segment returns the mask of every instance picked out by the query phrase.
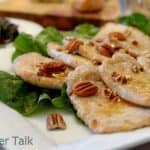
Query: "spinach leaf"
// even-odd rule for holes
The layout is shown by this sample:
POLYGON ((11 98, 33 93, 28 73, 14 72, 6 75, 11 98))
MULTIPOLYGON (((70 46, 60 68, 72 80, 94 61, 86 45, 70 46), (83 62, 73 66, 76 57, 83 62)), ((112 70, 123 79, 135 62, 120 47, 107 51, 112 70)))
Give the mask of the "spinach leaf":
POLYGON ((4 102, 5 104, 23 114, 24 115, 28 115, 34 112, 38 107, 37 101, 38 97, 38 93, 37 91, 22 80, 19 78, 13 75, 11 75, 5 72, 1 71, 0 72, 0 80, 1 84, 0 89, 0 101, 4 102))
POLYGON ((48 27, 46 28, 42 31, 34 38, 33 39, 32 35, 25 33, 20 33, 19 37, 18 35, 14 42, 15 51, 12 56, 12 61, 17 57, 23 54, 30 52, 36 52, 41 53, 41 54, 46 56, 47 54, 47 44, 50 42, 55 42, 59 44, 61 44, 62 43, 63 35, 56 29, 52 27, 48 27))
POLYGON ((19 37, 18 35, 14 42, 15 51, 12 56, 12 61, 17 57, 23 54, 34 51, 39 53, 44 54, 44 52, 43 52, 39 49, 35 43, 34 39, 33 38, 30 34, 24 33, 20 33, 19 37))
POLYGON ((55 107, 55 108, 59 108, 67 110, 72 109, 72 107, 69 101, 69 99, 66 92, 66 88, 67 88, 66 84, 63 85, 61 91, 59 90, 44 89, 42 88, 36 87, 25 82, 21 79, 18 77, 7 73, 2 71, 0 71, 0 80, 1 84, 0 89, 0 101, 1 101, 10 107, 14 109, 22 114, 26 116, 28 116, 40 110, 43 110, 40 108, 44 107, 43 108, 47 107, 47 105, 51 105, 55 107))
MULTIPOLYGON (((13 75, 11 75, 5 72, 1 71, 0 72, 0 84, 1 82, 0 91, 0 101, 1 101, 10 107, 16 110, 22 114, 25 115, 29 115, 33 113, 39 109, 40 107, 41 109, 41 105, 42 104, 38 103, 39 96, 45 91, 43 89, 35 87, 29 84, 24 82, 24 81, 17 77, 13 75)), ((49 93, 50 94, 51 94, 50 90, 49 93)), ((57 96, 59 96, 58 94, 57 96)))
POLYGON ((38 101, 38 103, 40 103, 46 100, 49 100, 50 102, 51 98, 47 93, 43 93, 39 96, 38 101))
POLYGON ((0 100, 4 102, 7 102, 13 99, 17 94, 23 84, 23 81, 21 80, 17 77, 10 75, 9 74, 2 71, 0 71, 0 100))
POLYGON ((22 33, 18 36, 17 37, 14 42, 14 45, 16 49, 23 53, 27 52, 28 50, 28 52, 32 50, 34 50, 34 43, 33 38, 30 34, 24 33, 22 33))
POLYGON ((130 14, 132 15, 120 17, 118 21, 120 22, 118 23, 120 23, 131 26, 136 27, 143 32, 148 35, 150 35, 150 20, 143 15, 143 14, 135 12, 136 13, 130 14))
POLYGON ((54 42, 60 44, 62 44, 63 36, 61 32, 60 32, 56 29, 52 27, 48 27, 46 28, 37 35, 35 39, 36 44, 41 50, 42 51, 46 54, 47 54, 46 50, 47 48, 47 44, 50 42, 54 42))
POLYGON ((34 38, 33 39, 32 35, 25 33, 20 33, 15 40, 14 43, 15 50, 12 56, 12 61, 17 57, 23 54, 30 52, 37 52, 42 54, 43 55, 47 56, 47 44, 50 42, 54 42, 58 44, 62 44, 63 38, 66 36, 74 36, 78 38, 84 38, 89 39, 93 37, 99 30, 100 29, 94 26, 95 25, 87 24, 82 24, 78 26, 72 31, 66 32, 61 32, 56 29, 57 28, 52 27, 48 27, 44 29, 34 38))
POLYGON ((67 109, 65 110, 69 109, 72 109, 72 107, 69 101, 69 98, 66 92, 67 86, 68 85, 64 84, 61 89, 61 95, 57 97, 53 98, 51 102, 54 107, 62 109, 67 109))
POLYGON ((78 38, 82 38, 89 39, 96 35, 99 31, 100 29, 97 27, 91 24, 86 23, 84 24, 83 24, 76 26, 74 30, 72 31, 63 32, 64 36, 73 36, 78 38))
POLYGON ((91 38, 96 35, 99 31, 99 28, 91 24, 85 23, 87 24, 82 24, 77 26, 74 30, 75 34, 76 34, 84 38, 91 38))

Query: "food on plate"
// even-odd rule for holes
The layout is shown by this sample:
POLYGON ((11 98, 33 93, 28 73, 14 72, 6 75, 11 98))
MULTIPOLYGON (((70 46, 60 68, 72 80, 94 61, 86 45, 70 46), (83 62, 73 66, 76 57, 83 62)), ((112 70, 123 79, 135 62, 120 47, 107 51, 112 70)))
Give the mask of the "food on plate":
POLYGON ((59 113, 53 113, 49 115, 48 114, 47 121, 47 129, 51 130, 58 129, 66 129, 66 124, 61 114, 59 113))
POLYGON ((122 99, 114 92, 104 84, 102 80, 99 72, 97 68, 92 66, 81 66, 79 67, 78 67, 68 75, 67 82, 67 92, 69 96, 70 100, 77 112, 77 114, 88 126, 91 130, 97 133, 108 133, 122 131, 126 131, 146 126, 150 125, 150 109, 138 106, 125 101, 122 99))
POLYGON ((103 48, 110 53, 110 55, 111 57, 114 53, 122 50, 134 57, 136 57, 143 54, 146 51, 150 49, 150 37, 146 35, 140 31, 135 28, 129 27, 119 24, 111 23, 109 23, 105 25, 102 27, 99 33, 94 37, 93 42, 94 40, 95 44, 96 48, 98 44, 98 46, 103 48))
MULTIPOLYGON (((59 48, 57 49, 56 45, 55 45, 51 43, 48 45, 48 55, 54 59, 59 60, 63 62, 69 66, 73 68, 75 68, 81 65, 85 64, 92 65, 91 61, 78 55, 74 54, 72 54, 68 53, 68 50, 67 49, 59 50, 59 48)), ((73 50, 74 49, 70 50, 73 51, 73 50)), ((76 50, 75 48, 74 50, 76 50)))
POLYGON ((60 48, 68 53, 74 53, 79 50, 80 46, 84 44, 83 41, 80 40, 76 38, 72 37, 67 37, 69 38, 66 38, 63 46, 64 47, 60 48))
POLYGON ((9 21, 8 19, 4 18, 0 18, 0 44, 6 44, 12 42, 18 35, 19 34, 17 25, 14 24, 9 21))
POLYGON ((38 113, 42 111, 48 107, 48 108, 52 107, 54 108, 63 109, 66 111, 71 110, 72 108, 69 102, 68 97, 66 91, 66 84, 63 84, 62 88, 61 86, 61 90, 49 89, 42 88, 35 86, 32 85, 24 81, 20 78, 15 75, 2 71, 0 71, 0 79, 1 83, 0 90, 0 101, 4 103, 10 107, 17 111, 23 115, 28 117, 34 113, 38 112, 38 113))
POLYGON ((96 50, 98 49, 94 46, 93 45, 90 41, 89 43, 85 43, 85 44, 80 46, 78 52, 80 55, 90 60, 91 60, 94 65, 99 65, 105 60, 109 58, 107 57, 105 56, 107 55, 103 54, 106 52, 107 54, 107 51, 102 51, 105 52, 102 54, 98 51, 100 50, 96 50))
POLYGON ((72 92, 78 96, 85 97, 87 97, 92 96, 96 94, 98 90, 98 87, 92 83, 88 81, 84 81, 82 82, 81 82, 75 86, 72 92))
POLYGON ((137 58, 137 62, 143 66, 144 70, 150 73, 150 51, 146 51, 148 52, 143 53, 143 55, 142 55, 137 58))
POLYGON ((13 65, 13 69, 15 73, 25 81, 37 86, 45 88, 60 89, 64 83, 67 75, 69 73, 70 69, 67 65, 60 61, 53 60, 49 58, 43 56, 37 53, 33 52, 32 53, 28 53, 18 57, 14 62, 13 65))
MULTIPOLYGON (((122 131, 126 131, 150 125, 150 58, 149 47, 150 38, 136 29, 131 27, 115 23, 108 23, 100 29, 90 24, 81 24, 71 31, 59 31, 52 27, 48 27, 42 30, 39 34, 34 37, 32 35, 25 33, 20 33, 14 41, 15 50, 12 57, 13 62, 12 69, 17 76, 0 71, 0 78, 1 82, 0 91, 0 100, 10 107, 27 116, 35 112, 40 110, 46 106, 49 106, 71 112, 77 112, 77 114, 88 126, 91 130, 97 133, 109 133, 122 131)), ((47 119, 47 127, 49 130, 66 128, 66 124, 61 114, 56 112, 49 115, 47 119)), ((135 26, 140 28, 142 24, 136 23, 138 14, 133 14, 132 18, 135 18, 135 26)), ((147 35, 149 30, 143 29, 147 35)), ((93 3, 92 1, 88 1, 88 3, 93 3)))
POLYGON ((85 23, 87 24, 81 24, 75 27, 76 28, 72 31, 65 31, 61 32, 55 28, 53 27, 49 27, 45 28, 38 34, 37 34, 35 38, 31 35, 26 33, 20 33, 15 40, 14 43, 15 50, 12 56, 12 60, 13 60, 19 56, 29 52, 37 52, 45 56, 47 56, 47 44, 51 42, 57 44, 62 44, 64 38, 68 36, 71 36, 84 39, 90 39, 94 36, 99 32, 99 28, 91 24, 85 23))
POLYGON ((74 0, 73 7, 74 5, 74 8, 81 12, 93 12, 98 11, 102 8, 104 1, 102 0, 74 0))
POLYGON ((102 66, 99 67, 100 73, 103 80, 108 87, 109 87, 121 97, 126 100, 133 103, 143 106, 145 106, 150 107, 150 73, 144 71, 144 68, 139 64, 137 62, 134 58, 126 54, 120 54, 118 53, 113 56, 111 60, 107 60, 103 62, 102 66))

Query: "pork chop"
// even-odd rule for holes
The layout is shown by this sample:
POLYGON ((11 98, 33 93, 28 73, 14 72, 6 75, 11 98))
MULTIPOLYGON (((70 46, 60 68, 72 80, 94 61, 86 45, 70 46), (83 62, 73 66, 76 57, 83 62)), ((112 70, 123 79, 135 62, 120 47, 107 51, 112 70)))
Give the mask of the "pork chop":
POLYGON ((106 50, 110 51, 111 49, 116 51, 121 50, 123 50, 131 55, 135 57, 139 56, 146 51, 150 49, 150 37, 146 35, 137 29, 132 27, 128 27, 124 25, 113 23, 109 23, 105 25, 102 27, 99 33, 95 36, 93 40, 104 44, 107 45, 106 50), (108 46, 108 50, 107 48, 108 46))
POLYGON ((120 98, 105 85, 101 79, 98 69, 92 66, 80 66, 70 73, 69 74, 67 78, 67 92, 70 98, 70 100, 77 112, 77 114, 85 123, 91 130, 97 133, 110 133, 115 132, 132 130, 138 128, 139 128, 150 125, 150 109, 142 107, 132 104, 120 98))
POLYGON ((134 58, 126 54, 121 54, 117 53, 119 54, 115 54, 111 60, 107 60, 103 62, 102 66, 99 67, 100 73, 103 80, 108 87, 109 87, 121 97, 126 100, 133 103, 144 106, 150 107, 150 73, 144 71, 143 67, 139 64, 137 62, 134 58))
POLYGON ((12 67, 14 71, 16 74, 17 75, 25 81, 37 86, 45 88, 60 89, 63 84, 65 81, 66 77, 70 70, 70 68, 68 67, 63 63, 59 61, 54 60, 43 56, 37 53, 33 52, 19 56, 14 62, 12 67))

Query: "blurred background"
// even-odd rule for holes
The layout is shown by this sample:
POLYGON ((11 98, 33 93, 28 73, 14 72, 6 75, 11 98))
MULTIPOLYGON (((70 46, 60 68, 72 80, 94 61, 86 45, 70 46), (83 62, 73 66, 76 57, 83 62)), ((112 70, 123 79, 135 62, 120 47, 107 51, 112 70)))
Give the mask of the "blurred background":
POLYGON ((14 17, 32 20, 37 22, 44 26, 50 26, 48 25, 54 26, 60 29, 63 29, 68 30, 72 28, 76 25, 81 23, 88 22, 98 25, 104 24, 106 22, 111 21, 115 21, 120 15, 132 12, 133 11, 139 11, 147 15, 147 17, 150 13, 149 14, 150 6, 150 0, 90 0, 92 1, 86 0, 0 0, 0 16, 14 17))

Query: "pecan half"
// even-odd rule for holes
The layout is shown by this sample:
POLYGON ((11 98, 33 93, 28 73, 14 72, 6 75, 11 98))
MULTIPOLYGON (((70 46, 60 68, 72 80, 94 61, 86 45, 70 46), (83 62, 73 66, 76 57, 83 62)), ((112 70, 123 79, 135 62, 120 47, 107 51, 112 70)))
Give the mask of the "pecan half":
POLYGON ((75 51, 79 49, 80 45, 84 44, 83 43, 81 40, 75 39, 70 39, 62 48, 62 50, 65 50, 69 53, 73 53, 75 51))
POLYGON ((51 77, 53 73, 54 74, 58 74, 64 72, 66 69, 66 65, 62 62, 58 61, 55 61, 47 63, 42 63, 38 66, 39 68, 38 72, 37 73, 38 76, 42 76, 51 77))
POLYGON ((118 82, 120 82, 122 84, 126 84, 130 79, 131 78, 127 76, 123 76, 116 72, 112 72, 111 76, 113 80, 113 81, 118 82))
POLYGON ((106 87, 104 90, 104 95, 109 99, 113 101, 119 101, 120 100, 119 96, 115 93, 109 88, 106 87))
POLYGON ((144 71, 143 67, 139 66, 141 65, 134 65, 136 64, 132 65, 131 70, 133 73, 139 73, 144 71))
POLYGON ((112 47, 108 44, 104 43, 105 44, 102 44, 98 46, 98 50, 100 53, 101 54, 108 57, 111 57, 113 53, 111 52, 112 50, 111 51, 112 47))
POLYGON ((66 124, 62 116, 60 115, 62 114, 56 113, 52 113, 54 114, 50 114, 47 118, 47 129, 51 130, 56 129, 65 129, 66 128, 66 124))
POLYGON ((119 32, 112 32, 108 34, 110 40, 113 41, 119 40, 120 41, 125 41, 126 39, 125 35, 123 33, 119 32))
POLYGON ((90 43, 92 45, 96 47, 96 48, 99 52, 101 54, 107 57, 110 57, 117 51, 122 47, 118 45, 118 44, 110 42, 110 41, 96 40, 91 40, 90 43))
POLYGON ((76 85, 73 90, 73 93, 77 95, 77 96, 86 97, 93 96, 97 93, 98 89, 98 87, 92 83, 88 81, 83 81, 85 82, 81 82, 76 85))

